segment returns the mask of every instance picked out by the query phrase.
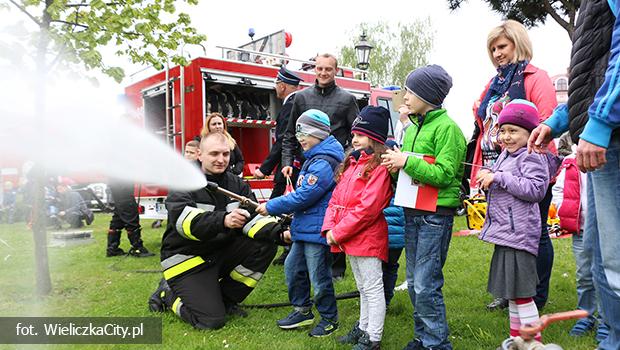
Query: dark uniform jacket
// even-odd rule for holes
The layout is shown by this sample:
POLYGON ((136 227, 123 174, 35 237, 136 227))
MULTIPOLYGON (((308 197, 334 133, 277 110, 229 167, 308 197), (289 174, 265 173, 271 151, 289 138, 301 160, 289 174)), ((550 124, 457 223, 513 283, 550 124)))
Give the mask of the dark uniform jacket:
POLYGON ((611 39, 615 18, 610 8, 607 0, 582 1, 573 38, 573 43, 569 73, 568 105, 570 122, 569 127, 571 137, 574 143, 578 143, 580 134, 588 120, 588 108, 592 105, 595 96, 605 79, 605 74, 608 63, 611 44, 611 39))
POLYGON ((353 95, 339 87, 334 82, 325 88, 319 87, 318 83, 297 93, 292 108, 286 132, 283 141, 282 166, 291 166, 299 145, 295 137, 296 127, 296 121, 302 113, 309 109, 317 109, 322 111, 329 116, 331 125, 331 133, 345 149, 351 141, 351 127, 359 112, 356 99, 353 95))
MULTIPOLYGON (((162 240, 161 257, 162 261, 176 254, 191 256, 201 256, 205 258, 212 257, 222 247, 232 242, 235 235, 241 235, 241 229, 229 229, 224 227, 224 217, 237 206, 237 202, 218 192, 212 192, 203 188, 189 192, 170 192, 166 201, 166 205, 168 212, 168 224, 162 240)), ((205 175, 208 181, 216 182, 220 187, 249 198, 255 201, 255 197, 250 188, 242 179, 228 171, 219 175, 205 175)))
POLYGON ((282 106, 277 116, 275 134, 276 140, 272 147, 270 152, 266 159, 263 162, 259 169, 265 176, 270 175, 273 171, 281 162, 282 146, 285 133, 288 126, 289 117, 291 112, 296 93, 295 92, 288 96, 286 101, 282 106))

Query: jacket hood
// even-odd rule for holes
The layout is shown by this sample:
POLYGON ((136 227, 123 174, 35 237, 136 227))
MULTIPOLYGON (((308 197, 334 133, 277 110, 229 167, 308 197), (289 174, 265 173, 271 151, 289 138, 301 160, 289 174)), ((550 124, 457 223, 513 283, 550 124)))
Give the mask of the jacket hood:
POLYGON ((344 158, 344 150, 341 144, 334 137, 330 135, 330 136, 318 144, 307 151, 304 151, 304 158, 309 159, 318 155, 327 155, 332 157, 336 159, 340 162, 342 162, 344 158))

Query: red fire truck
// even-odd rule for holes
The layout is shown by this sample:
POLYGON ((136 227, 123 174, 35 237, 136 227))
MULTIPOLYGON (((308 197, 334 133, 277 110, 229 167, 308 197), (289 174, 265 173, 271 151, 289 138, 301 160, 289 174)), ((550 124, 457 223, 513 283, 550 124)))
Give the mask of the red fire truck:
MULTIPOLYGON (((275 118, 283 102, 276 98, 274 81, 281 64, 288 61, 287 67, 293 66, 292 61, 311 68, 312 61, 297 60, 284 55, 283 50, 278 53, 265 52, 265 44, 252 51, 262 39, 253 40, 252 46, 245 45, 239 48, 218 47, 222 50, 222 58, 199 57, 194 59, 185 67, 176 66, 149 76, 126 87, 125 93, 130 103, 136 108, 145 128, 159 137, 176 150, 182 152, 185 144, 200 134, 208 113, 218 111, 226 117, 230 132, 237 142, 245 159, 244 176, 260 201, 269 198, 273 184, 271 179, 260 180, 252 178, 252 172, 268 156, 274 137, 275 118)), ((340 68, 336 80, 337 85, 353 94, 357 99, 360 109, 368 104, 384 106, 392 112, 391 91, 372 87, 369 81, 355 78, 364 72, 348 68, 340 68)), ((167 191, 163 188, 146 184, 136 185, 136 192, 144 218, 165 219, 164 201, 167 191)), ((299 87, 303 89, 315 83, 315 75, 312 69, 294 71, 304 80, 299 87)), ((270 36, 268 41, 276 37, 284 38, 285 32, 281 31, 270 36)), ((393 112, 391 134, 398 118, 398 114, 393 112)))

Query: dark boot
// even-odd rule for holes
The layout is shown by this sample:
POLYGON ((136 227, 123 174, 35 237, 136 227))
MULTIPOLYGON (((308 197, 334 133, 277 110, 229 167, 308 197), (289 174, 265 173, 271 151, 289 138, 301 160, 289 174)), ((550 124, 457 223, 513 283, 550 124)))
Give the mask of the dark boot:
POLYGON ((502 310, 507 308, 508 306, 508 300, 503 298, 496 298, 490 303, 486 306, 489 311, 502 310))
POLYGON ((285 260, 289 253, 291 249, 291 246, 289 245, 283 247, 284 249, 281 255, 277 258, 273 260, 272 264, 275 265, 284 265, 285 260))
POLYGON ((358 340, 358 343, 353 346, 352 350, 380 350, 381 341, 371 341, 367 332, 362 331, 362 334, 358 340))
POLYGON ((337 341, 341 344, 353 344, 353 345, 358 343, 360 337, 362 336, 363 332, 359 327, 359 321, 356 322, 356 323, 350 331, 345 335, 337 338, 337 341))
POLYGON ((106 257, 111 257, 116 256, 125 255, 125 253, 119 246, 120 244, 121 230, 109 229, 108 234, 107 244, 106 257))
POLYGON ((139 228, 133 231, 127 231, 128 238, 131 244, 131 247, 128 253, 132 256, 137 257, 148 257, 156 255, 150 252, 143 246, 143 242, 141 239, 141 229, 139 228))
POLYGON ((165 279, 162 278, 159 283, 158 287, 154 293, 150 297, 148 301, 149 310, 153 312, 164 312, 172 306, 174 299, 173 293, 167 283, 165 279))

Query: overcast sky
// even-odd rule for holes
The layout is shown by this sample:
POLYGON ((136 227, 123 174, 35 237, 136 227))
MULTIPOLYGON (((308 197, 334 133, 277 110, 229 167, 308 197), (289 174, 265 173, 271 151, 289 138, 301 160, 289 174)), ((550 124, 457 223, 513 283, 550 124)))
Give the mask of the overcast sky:
MULTIPOLYGON (((468 138, 471 134, 473 124, 471 105, 495 71, 486 53, 486 38, 490 29, 501 23, 501 17, 491 12, 487 5, 481 0, 470 0, 455 12, 450 12, 445 0, 395 0, 388 2, 366 2, 367 6, 358 1, 317 0, 309 2, 286 2, 269 0, 253 1, 203 1, 198 6, 185 8, 199 32, 207 35, 208 56, 219 57, 221 52, 214 45, 235 46, 248 42, 248 28, 253 27, 256 32, 255 38, 283 29, 293 34, 293 43, 286 52, 292 57, 306 59, 319 52, 337 53, 340 47, 352 44, 346 41, 358 23, 386 20, 391 23, 408 22, 415 18, 430 16, 436 34, 430 62, 442 65, 452 76, 454 85, 446 102, 450 114, 459 124, 468 138)), ((532 29, 530 33, 534 48, 533 63, 553 75, 565 72, 569 62, 570 42, 567 33, 549 17, 546 25, 532 29)), ((118 85, 108 78, 102 77, 98 88, 84 82, 56 83, 51 90, 53 99, 72 97, 81 101, 95 99, 104 104, 114 102, 128 81, 118 85)), ((0 89, 0 96, 18 98, 27 87, 5 82, 0 89)), ((28 20, 20 13, 12 9, 8 14, 5 9, 0 12, 1 24, 18 19, 28 20)), ((0 59, 0 75, 19 80, 19 70, 8 66, 0 59)), ((124 65, 129 73, 137 69, 122 59, 118 63, 124 65)), ((186 48, 195 57, 202 50, 186 48)))

